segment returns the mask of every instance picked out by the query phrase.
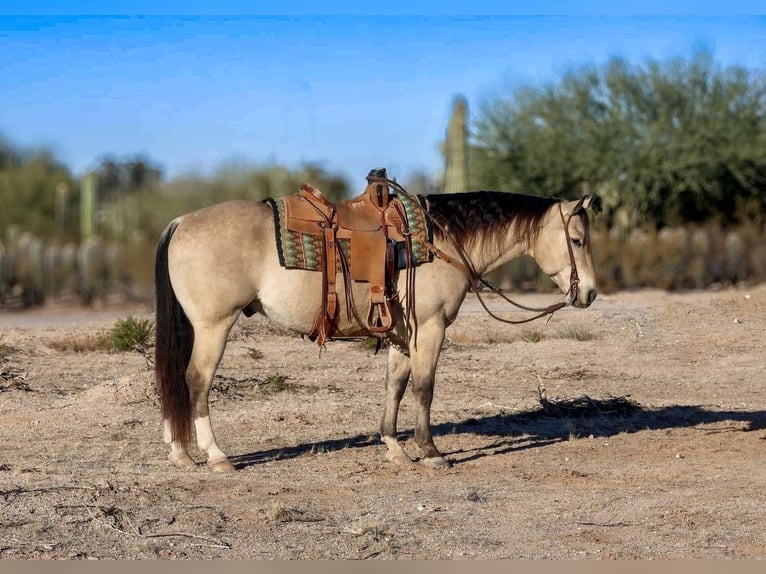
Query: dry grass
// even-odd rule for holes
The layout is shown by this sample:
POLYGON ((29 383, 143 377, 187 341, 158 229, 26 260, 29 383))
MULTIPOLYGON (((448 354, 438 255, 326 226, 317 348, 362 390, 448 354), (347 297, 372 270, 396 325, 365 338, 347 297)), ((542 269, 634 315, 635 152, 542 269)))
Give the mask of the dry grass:
POLYGON ((296 390, 296 385, 290 383, 288 377, 279 373, 274 373, 262 378, 254 378, 238 379, 220 374, 215 375, 212 388, 213 392, 231 399, 247 399, 262 395, 270 395, 282 392, 291 392, 296 390))
POLYGON ((489 330, 478 330, 465 328, 458 326, 452 326, 448 328, 446 335, 446 340, 449 344, 458 345, 492 344, 503 343, 511 343, 518 339, 516 335, 501 332, 496 332, 489 330))
POLYGON ((263 358, 263 352, 254 347, 251 347, 247 348, 247 356, 252 359, 257 361, 263 358))
POLYGON ((304 512, 298 509, 289 507, 280 501, 276 501, 266 508, 265 513, 265 518, 267 522, 272 523, 305 522, 319 522, 324 519, 309 516, 304 512))
POLYGON ((2 342, 2 337, 0 334, 0 361, 7 359, 11 354, 17 351, 17 349, 13 347, 2 342))
POLYGON ((100 333, 95 333, 67 336, 69 337, 47 341, 47 346, 57 351, 64 352, 70 351, 77 353, 81 353, 112 350, 111 340, 109 334, 104 332, 100 333))
POLYGON ((27 391, 31 390, 26 380, 28 374, 4 361, 0 362, 0 363, 0 392, 4 391, 17 390, 27 391))
POLYGON ((458 326, 453 326, 448 329, 447 340, 450 344, 461 345, 490 344, 506 344, 518 342, 537 343, 547 340, 562 339, 569 339, 579 341, 590 341, 596 338, 594 332, 588 328, 578 324, 566 324, 556 328, 548 327, 532 328, 508 327, 493 323, 491 328, 481 329, 469 329, 458 326))
POLYGON ((296 333, 281 327, 271 322, 264 317, 259 315, 249 318, 241 317, 235 324, 229 335, 229 341, 238 341, 255 340, 266 337, 277 336, 300 337, 296 333))
POLYGON ((294 387, 288 381, 288 377, 278 373, 267 376, 262 382, 257 385, 260 391, 266 394, 273 394, 290 390, 294 387))
POLYGON ((26 391, 30 390, 29 386, 26 381, 27 373, 11 364, 10 356, 18 350, 0 342, 0 392, 11 390, 22 390, 26 391))
POLYGON ((289 508, 280 502, 275 502, 265 510, 265 515, 266 521, 271 523, 288 522, 294 521, 302 515, 303 513, 295 509, 289 508))
POLYGON ((595 334, 584 326, 575 324, 576 325, 565 325, 556 330, 554 337, 560 339, 572 339, 578 341, 589 341, 596 338, 595 334))
POLYGON ((545 335, 541 332, 537 330, 526 330, 521 333, 520 340, 529 343, 537 343, 542 341, 545 339, 545 335))
POLYGON ((128 316, 127 318, 118 320, 110 330, 95 333, 75 334, 59 339, 50 340, 46 343, 48 347, 61 352, 73 352, 77 353, 119 351, 137 351, 145 353, 150 346, 154 330, 154 322, 150 320, 143 320, 128 316))

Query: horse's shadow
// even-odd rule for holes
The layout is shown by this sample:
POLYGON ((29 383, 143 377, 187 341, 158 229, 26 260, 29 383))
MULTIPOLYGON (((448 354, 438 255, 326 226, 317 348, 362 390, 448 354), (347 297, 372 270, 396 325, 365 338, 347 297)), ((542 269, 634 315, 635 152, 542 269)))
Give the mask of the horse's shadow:
MULTIPOLYGON (((673 406, 651 409, 636 406, 627 414, 594 414, 576 417, 547 415, 537 410, 508 414, 496 414, 454 422, 442 423, 432 427, 433 436, 443 436, 453 434, 467 434, 491 436, 496 439, 477 448, 445 452, 452 462, 458 464, 487 456, 546 446, 568 440, 575 436, 609 437, 626 432, 682 428, 726 422, 735 423, 746 423, 746 428, 734 427, 703 429, 707 433, 734 432, 749 432, 766 429, 766 411, 724 411, 707 409, 701 406, 673 406)), ((362 448, 382 445, 377 434, 373 433, 307 443, 232 456, 229 458, 238 470, 271 460, 289 459, 315 453, 326 453, 352 448, 362 448)), ((408 440, 412 435, 412 431, 400 433, 399 440, 408 440)))

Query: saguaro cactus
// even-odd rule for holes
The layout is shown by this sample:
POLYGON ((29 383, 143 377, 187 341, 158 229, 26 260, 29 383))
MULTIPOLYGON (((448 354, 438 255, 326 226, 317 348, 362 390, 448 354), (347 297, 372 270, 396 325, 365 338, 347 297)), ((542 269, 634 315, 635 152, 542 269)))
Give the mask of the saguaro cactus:
POLYGON ((56 231, 62 235, 68 231, 70 217, 69 210, 69 202, 70 192, 69 185, 65 182, 60 182, 55 189, 55 209, 56 231))
POLYGON ((85 175, 82 181, 80 204, 80 213, 81 241, 85 241, 97 233, 97 216, 98 204, 97 181, 97 174, 94 172, 90 172, 85 175))
POLYGON ((461 95, 454 99, 453 112, 448 127, 444 150, 446 167, 445 172, 444 193, 450 193, 464 192, 468 190, 468 150, 467 117, 467 102, 461 95))

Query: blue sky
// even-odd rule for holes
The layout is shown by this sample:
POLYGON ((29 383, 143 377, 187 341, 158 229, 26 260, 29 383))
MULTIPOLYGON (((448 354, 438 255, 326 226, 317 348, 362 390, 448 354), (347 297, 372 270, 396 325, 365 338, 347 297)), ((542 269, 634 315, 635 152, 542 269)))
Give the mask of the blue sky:
POLYGON ((93 166, 104 153, 124 157, 141 153, 163 166, 169 178, 187 172, 209 173, 230 160, 259 165, 275 162, 292 167, 312 161, 359 181, 371 167, 383 165, 403 182, 417 170, 436 175, 443 168, 439 148, 456 94, 463 94, 474 112, 484 100, 510 93, 516 86, 554 81, 566 70, 585 64, 599 65, 616 55, 635 62, 689 55, 702 46, 712 52, 718 62, 766 71, 766 20, 759 2, 742 2, 725 14, 718 3, 694 2, 670 15, 664 3, 641 3, 643 12, 620 13, 605 2, 578 2, 579 13, 566 15, 566 2, 535 3, 537 15, 506 9, 516 3, 440 2, 441 14, 432 9, 408 10, 404 2, 386 2, 387 16, 375 16, 365 5, 323 3, 293 2, 248 4, 216 2, 216 11, 242 13, 253 4, 260 7, 259 15, 207 16, 201 3, 131 2, 132 16, 117 3, 67 2, 65 16, 47 16, 45 11, 62 13, 56 2, 3 2, 0 19, 0 134, 20 145, 48 146, 79 175, 93 166), (152 11, 173 14, 174 5, 184 11, 197 10, 197 16, 152 15, 152 11), (100 11, 126 16, 98 16, 100 11))

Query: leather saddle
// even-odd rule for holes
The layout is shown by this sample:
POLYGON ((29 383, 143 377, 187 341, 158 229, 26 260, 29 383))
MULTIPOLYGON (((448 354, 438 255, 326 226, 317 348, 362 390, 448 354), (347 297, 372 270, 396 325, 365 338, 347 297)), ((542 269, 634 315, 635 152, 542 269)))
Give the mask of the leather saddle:
POLYGON ((322 307, 319 311, 310 338, 316 338, 320 347, 332 336, 338 322, 339 310, 337 287, 337 273, 341 272, 345 287, 347 316, 354 312, 351 296, 350 281, 369 283, 370 303, 363 321, 370 334, 381 337, 394 327, 392 303, 398 296, 394 278, 398 258, 404 258, 404 267, 412 268, 412 248, 405 207, 386 182, 386 169, 380 168, 371 171, 367 177, 368 184, 360 196, 333 204, 319 190, 307 183, 302 184, 299 194, 284 198, 285 224, 289 231, 319 238, 323 292, 322 307), (404 245, 404 255, 395 247, 404 245), (341 241, 347 249, 341 249, 341 241))

